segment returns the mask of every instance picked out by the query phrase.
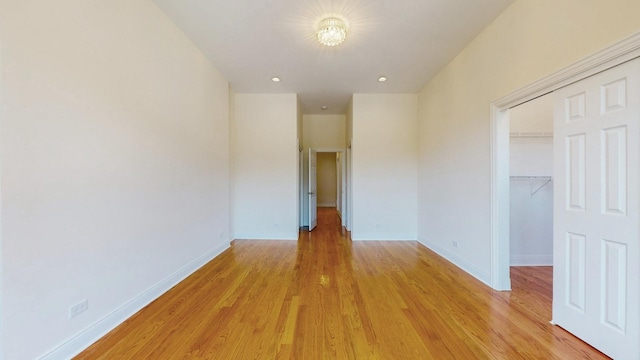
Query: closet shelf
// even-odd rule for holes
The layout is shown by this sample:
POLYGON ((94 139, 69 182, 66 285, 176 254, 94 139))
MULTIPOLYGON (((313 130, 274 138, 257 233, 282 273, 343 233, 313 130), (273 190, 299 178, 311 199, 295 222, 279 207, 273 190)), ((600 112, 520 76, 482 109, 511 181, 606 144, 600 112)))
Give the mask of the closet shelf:
POLYGON ((551 176, 510 176, 510 180, 545 180, 545 182, 534 190, 532 191, 530 195, 533 196, 548 184, 553 181, 553 177, 551 176))
POLYGON ((510 137, 513 138, 552 138, 553 136, 553 132, 510 132, 510 137))

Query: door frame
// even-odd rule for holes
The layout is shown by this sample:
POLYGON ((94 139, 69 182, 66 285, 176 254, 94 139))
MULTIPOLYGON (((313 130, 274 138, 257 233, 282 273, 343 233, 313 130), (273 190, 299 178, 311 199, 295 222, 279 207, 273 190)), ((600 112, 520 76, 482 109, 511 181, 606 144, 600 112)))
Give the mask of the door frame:
POLYGON ((318 176, 317 153, 313 148, 308 148, 307 153, 308 162, 307 173, 308 177, 307 188, 307 213, 308 231, 310 232, 316 229, 318 217, 318 199, 317 180, 318 176), (313 178, 314 188, 310 187, 313 178), (311 159, 313 154, 313 160, 311 159))
POLYGON ((336 185, 336 208, 340 211, 338 211, 341 218, 342 225, 344 226, 345 221, 342 221, 343 214, 344 208, 344 192, 345 188, 344 175, 345 169, 346 167, 344 163, 345 159, 343 157, 345 153, 336 153, 336 170, 337 174, 336 185))
POLYGON ((345 220, 345 227, 347 231, 351 231, 352 227, 352 217, 353 213, 352 208, 352 173, 351 146, 350 143, 347 147, 345 155, 346 155, 345 161, 346 169, 345 176, 346 174, 346 179, 344 199, 346 201, 345 205, 345 209, 346 213, 343 217, 345 220))
MULTIPOLYGON (((4 256, 2 242, 3 244, 3 236, 2 215, 1 217, 2 209, 0 205, 0 348, 1 349, 4 349, 4 326, 2 321, 4 313, 3 309, 4 307, 4 296, 3 298, 4 290, 4 285, 3 281, 4 277, 3 272, 4 267, 3 260, 4 256)), ((0 113, 4 113, 4 105, 5 107, 4 98, 4 88, 0 77, 0 113)), ((3 58, 1 50, 0 53, 0 68, 2 68, 3 58)), ((4 351, 0 349, 0 356, 0 360, 4 359, 4 351)), ((0 191, 0 204, 2 203, 2 194, 0 191)), ((2 166, 0 166, 0 176, 2 172, 2 166)), ((1 175, 0 179, 2 179, 1 175)))
POLYGON ((304 222, 304 212, 303 210, 305 193, 304 192, 304 157, 303 148, 299 140, 298 153, 298 206, 298 225, 299 231, 302 230, 304 222))
POLYGON ((509 109, 610 68, 614 67, 630 60, 640 57, 640 31, 579 61, 494 101, 490 103, 491 190, 491 288, 498 290, 511 290, 510 272, 509 205, 509 109))
MULTIPOLYGON (((348 160, 345 155, 346 155, 346 148, 310 148, 319 153, 340 153, 341 158, 343 159, 342 164, 342 183, 343 197, 342 201, 344 209, 341 218, 341 225, 346 228, 347 224, 347 217, 350 213, 350 209, 348 209, 345 203, 345 199, 348 195, 348 191, 350 182, 350 177, 344 177, 348 167, 348 160)), ((306 186, 308 187, 308 179, 306 186)), ((337 191, 341 191, 338 188, 337 191)))

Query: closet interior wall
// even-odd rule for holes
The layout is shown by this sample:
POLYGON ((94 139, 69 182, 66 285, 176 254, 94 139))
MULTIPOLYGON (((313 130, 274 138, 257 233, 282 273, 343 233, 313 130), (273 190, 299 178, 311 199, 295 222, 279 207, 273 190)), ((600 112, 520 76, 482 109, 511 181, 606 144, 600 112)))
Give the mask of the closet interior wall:
POLYGON ((510 126, 510 261, 512 266, 533 266, 552 265, 553 261, 553 111, 550 94, 511 109, 509 113, 510 126))

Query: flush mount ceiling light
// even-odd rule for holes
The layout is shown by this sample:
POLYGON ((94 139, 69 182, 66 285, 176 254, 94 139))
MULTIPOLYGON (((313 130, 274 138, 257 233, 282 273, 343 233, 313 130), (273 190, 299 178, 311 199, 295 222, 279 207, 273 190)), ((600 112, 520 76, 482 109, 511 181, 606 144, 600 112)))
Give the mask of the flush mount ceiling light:
POLYGON ((378 78, 378 82, 383 82, 387 81, 387 77, 385 76, 381 76, 378 78))
POLYGON ((318 24, 316 32, 318 41, 322 44, 326 46, 335 46, 341 44, 345 39, 347 35, 347 26, 344 20, 337 17, 332 16, 323 19, 318 24))
POLYGON ((279 82, 282 80, 278 77, 273 77, 271 80, 274 82, 279 82))

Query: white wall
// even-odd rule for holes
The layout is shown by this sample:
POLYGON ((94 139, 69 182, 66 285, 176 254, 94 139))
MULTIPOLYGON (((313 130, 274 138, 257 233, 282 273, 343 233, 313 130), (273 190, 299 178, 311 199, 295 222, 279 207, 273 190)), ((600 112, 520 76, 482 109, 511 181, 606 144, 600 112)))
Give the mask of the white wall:
POLYGON ((417 163, 418 147, 417 124, 417 94, 353 94, 352 162, 353 214, 352 239, 357 240, 417 240, 417 163))
POLYGON ((510 164, 509 171, 511 176, 553 176, 553 100, 552 94, 547 94, 513 108, 509 110, 509 130, 511 134, 509 146, 510 150, 510 164))
POLYGON ((308 158, 309 148, 331 150, 344 149, 346 146, 346 116, 338 114, 317 115, 311 114, 303 115, 303 154, 304 158, 303 167, 303 202, 303 226, 308 226, 308 216, 309 200, 307 195, 308 189, 308 158))
POLYGON ((317 207, 336 207, 337 193, 337 177, 338 177, 336 169, 336 153, 332 152, 322 152, 317 154, 317 207))
POLYGON ((553 176, 553 137, 530 138, 526 137, 521 138, 511 137, 509 146, 510 150, 510 169, 509 167, 510 176, 553 176))
POLYGON ((305 149, 312 148, 330 148, 328 149, 344 148, 346 144, 346 119, 345 115, 334 114, 332 115, 303 115, 303 145, 305 149))
POLYGON ((228 83, 151 1, 114 0, 97 2, 62 0, 53 2, 25 0, 0 2, 1 67, 0 139, 2 235, 4 358, 9 359, 33 359, 45 354, 53 358, 68 358, 230 245, 229 243, 228 83), (83 299, 89 300, 89 310, 68 320, 68 307, 83 299))
POLYGON ((527 102, 519 105, 509 110, 509 129, 510 133, 522 134, 525 135, 551 133, 553 132, 553 99, 552 92, 527 102))
POLYGON ((553 105, 551 93, 509 110, 509 127, 512 134, 509 145, 510 165, 509 169, 511 177, 510 184, 510 260, 512 266, 552 265, 553 261, 553 183, 545 179, 524 179, 516 177, 553 177, 553 139, 551 135, 553 128, 553 105), (548 136, 539 136, 544 133, 548 136))
POLYGON ((545 180, 535 179, 523 180, 510 180, 510 262, 512 266, 526 266, 553 265, 553 184, 545 180))
POLYGON ((489 283, 491 254, 490 243, 491 186, 490 139, 490 102, 518 89, 640 30, 637 15, 640 11, 640 2, 633 0, 602 1, 598 0, 518 0, 481 33, 420 92, 419 119, 420 136, 418 232, 420 241, 485 282, 489 283), (459 247, 452 245, 455 240, 459 247))
POLYGON ((234 141, 234 221, 235 239, 268 239, 297 240, 298 234, 297 185, 298 181, 297 108, 297 98, 295 94, 235 94, 234 141))

